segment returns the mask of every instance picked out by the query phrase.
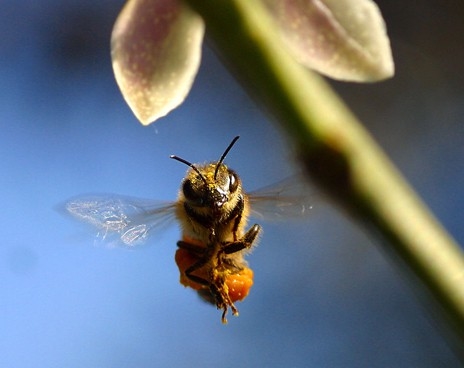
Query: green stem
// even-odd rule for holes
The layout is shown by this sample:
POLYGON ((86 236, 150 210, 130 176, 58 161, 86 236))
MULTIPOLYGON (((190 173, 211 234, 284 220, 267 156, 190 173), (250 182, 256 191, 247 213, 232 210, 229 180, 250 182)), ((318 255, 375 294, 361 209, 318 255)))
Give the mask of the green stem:
POLYGON ((231 68, 247 88, 251 95, 273 115, 288 135, 311 178, 339 205, 345 209, 353 216, 388 240, 388 248, 394 250, 432 293, 441 306, 450 325, 456 329, 464 344, 464 260, 460 249, 434 218, 358 121, 321 77, 301 67, 285 52, 269 16, 260 1, 246 0, 184 0, 204 17, 208 35, 231 68))

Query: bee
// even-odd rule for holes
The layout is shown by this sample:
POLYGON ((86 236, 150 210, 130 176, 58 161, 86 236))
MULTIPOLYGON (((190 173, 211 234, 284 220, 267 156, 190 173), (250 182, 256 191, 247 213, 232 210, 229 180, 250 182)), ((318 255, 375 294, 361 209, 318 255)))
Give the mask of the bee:
POLYGON ((238 316, 238 310, 234 303, 247 297, 253 284, 253 272, 244 258, 257 243, 262 230, 260 224, 254 224, 247 229, 247 222, 253 209, 258 214, 266 214, 273 218, 285 218, 289 216, 305 216, 310 212, 312 196, 295 184, 301 181, 290 180, 247 194, 242 187, 242 182, 238 174, 224 163, 226 156, 239 138, 237 135, 230 143, 218 161, 202 164, 194 164, 173 154, 169 157, 189 166, 187 173, 182 181, 176 202, 165 203, 116 195, 99 195, 79 196, 68 201, 65 205, 65 210, 71 215, 79 220, 89 223, 100 230, 100 237, 109 241, 114 237, 118 243, 131 248, 144 243, 148 236, 176 218, 181 228, 182 238, 177 243, 175 258, 180 274, 180 283, 197 291, 200 297, 213 304, 222 311, 222 323, 227 323, 226 315, 230 307, 233 316, 238 316))

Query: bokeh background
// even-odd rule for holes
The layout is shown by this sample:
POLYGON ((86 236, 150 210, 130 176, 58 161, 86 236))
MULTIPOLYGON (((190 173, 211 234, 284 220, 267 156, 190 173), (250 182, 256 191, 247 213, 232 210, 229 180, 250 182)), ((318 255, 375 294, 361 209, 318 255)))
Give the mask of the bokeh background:
MULTIPOLYGON (((79 193, 108 192, 173 201, 186 168, 167 157, 174 153, 194 162, 217 159, 234 135, 242 135, 226 162, 240 173, 247 189, 257 189, 298 171, 289 143, 232 78, 207 46, 192 92, 182 106, 150 127, 142 127, 128 109, 113 79, 109 50, 110 31, 123 1, 3 0, 0 4, 0 203, 0 366, 5 367, 319 367, 457 367, 460 363, 446 342, 433 307, 417 291, 376 242, 328 204, 317 204, 312 217, 303 222, 261 223, 266 228, 260 244, 249 258, 256 275, 251 295, 239 306, 240 318, 230 317, 227 327, 220 324, 220 313, 178 283, 178 271, 173 260, 178 231, 175 227, 152 238, 148 246, 136 251, 95 246, 93 234, 53 210, 57 204, 79 193)), ((464 125, 464 4, 461 0, 397 1, 378 1, 387 22, 398 73, 391 81, 370 85, 332 83, 456 239, 464 245, 463 211, 464 201, 464 125)))

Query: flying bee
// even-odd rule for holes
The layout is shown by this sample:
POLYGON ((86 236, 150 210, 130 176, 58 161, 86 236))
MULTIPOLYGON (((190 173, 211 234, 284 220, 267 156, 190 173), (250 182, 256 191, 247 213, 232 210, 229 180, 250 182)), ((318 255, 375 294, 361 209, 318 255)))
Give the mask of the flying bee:
POLYGON ((129 247, 134 247, 144 242, 148 236, 174 219, 178 220, 182 233, 182 238, 177 244, 175 259, 180 272, 180 283, 195 290, 203 299, 213 304, 222 311, 222 322, 227 323, 226 315, 230 307, 233 315, 238 315, 238 311, 234 303, 247 297, 253 282, 253 272, 243 257, 256 245, 262 227, 256 223, 247 229, 247 222, 252 212, 263 217, 284 219, 290 216, 305 216, 310 212, 312 196, 302 187, 299 180, 290 180, 247 194, 243 189, 241 180, 237 173, 224 164, 225 157, 240 137, 236 136, 231 142, 218 161, 205 164, 194 164, 175 155, 169 157, 190 166, 182 182, 176 202, 166 203, 114 195, 99 195, 79 196, 68 201, 65 205, 66 211, 73 216, 98 228, 105 241, 115 237, 117 242, 129 247))
POLYGON ((181 272, 181 282, 186 285, 198 290, 207 300, 210 295, 217 308, 223 310, 222 321, 226 323, 225 316, 229 306, 234 316, 239 314, 233 302, 246 297, 253 282, 253 275, 242 255, 253 246, 261 230, 260 225, 256 224, 245 232, 245 228, 249 212, 249 202, 242 189, 241 180, 237 174, 226 166, 223 162, 227 154, 239 137, 235 137, 218 161, 202 165, 195 165, 176 156, 171 157, 189 166, 190 169, 182 183, 176 207, 176 214, 182 228, 183 238, 177 244, 179 248, 176 254, 176 260, 181 272))

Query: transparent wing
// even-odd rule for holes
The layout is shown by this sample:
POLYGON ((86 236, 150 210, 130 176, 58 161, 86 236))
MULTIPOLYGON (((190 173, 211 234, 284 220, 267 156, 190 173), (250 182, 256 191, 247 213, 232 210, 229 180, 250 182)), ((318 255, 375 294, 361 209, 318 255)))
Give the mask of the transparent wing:
POLYGON ((120 243, 125 246, 132 247, 143 243, 150 234, 170 224, 174 218, 175 203, 136 198, 110 194, 103 194, 101 195, 87 195, 75 197, 66 202, 64 206, 64 210, 73 217, 81 221, 89 224, 97 228, 102 239, 111 244, 116 243, 120 243))
POLYGON ((251 209, 251 216, 261 218, 267 220, 283 220, 291 218, 301 218, 309 216, 312 212, 313 206, 321 199, 321 194, 317 192, 307 184, 301 175, 297 175, 285 179, 276 183, 248 193, 251 209))

